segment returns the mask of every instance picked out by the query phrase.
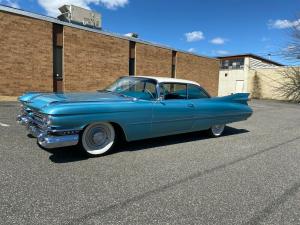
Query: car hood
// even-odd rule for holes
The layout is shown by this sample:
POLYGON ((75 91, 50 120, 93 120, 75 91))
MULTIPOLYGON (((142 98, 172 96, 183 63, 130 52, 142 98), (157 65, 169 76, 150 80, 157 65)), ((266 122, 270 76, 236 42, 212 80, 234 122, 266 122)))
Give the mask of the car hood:
POLYGON ((29 107, 39 110, 51 105, 64 104, 70 103, 101 102, 115 102, 130 101, 133 99, 130 97, 128 97, 114 93, 106 92, 95 92, 77 93, 79 92, 73 93, 43 93, 29 92, 20 97, 19 100, 24 103, 29 107))

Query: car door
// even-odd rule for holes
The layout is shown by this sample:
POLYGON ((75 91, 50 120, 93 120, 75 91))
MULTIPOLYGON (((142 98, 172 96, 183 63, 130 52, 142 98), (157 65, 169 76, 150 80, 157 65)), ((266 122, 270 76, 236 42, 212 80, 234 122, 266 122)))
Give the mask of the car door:
POLYGON ((192 127, 193 123, 193 116, 195 108, 193 103, 187 99, 187 85, 180 83, 164 83, 160 85, 160 92, 161 100, 155 102, 153 106, 152 128, 152 132, 153 136, 160 136, 165 135, 185 132, 189 131, 192 127))
POLYGON ((218 112, 218 110, 213 103, 208 93, 201 87, 193 84, 189 84, 188 87, 188 98, 194 106, 193 123, 192 130, 195 131, 207 129, 211 127, 218 116, 221 112, 218 112))

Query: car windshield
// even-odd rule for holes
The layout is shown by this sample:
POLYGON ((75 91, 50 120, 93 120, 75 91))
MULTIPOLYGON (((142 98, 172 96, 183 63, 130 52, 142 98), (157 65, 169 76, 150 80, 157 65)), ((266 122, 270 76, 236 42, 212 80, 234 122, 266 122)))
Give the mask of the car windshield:
POLYGON ((152 100, 157 98, 156 87, 156 81, 152 79, 145 78, 131 77, 122 77, 114 82, 114 83, 105 89, 105 91, 113 92, 119 94, 120 94, 145 100, 152 100))

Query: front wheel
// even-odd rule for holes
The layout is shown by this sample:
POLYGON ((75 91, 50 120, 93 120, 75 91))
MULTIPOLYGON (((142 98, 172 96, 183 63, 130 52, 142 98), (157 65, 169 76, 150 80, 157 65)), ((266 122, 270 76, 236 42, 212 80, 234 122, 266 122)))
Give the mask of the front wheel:
POLYGON ((222 125, 213 125, 208 131, 210 136, 213 137, 218 137, 222 135, 224 131, 225 127, 225 124, 220 124, 222 125))
POLYGON ((102 155, 108 152, 112 147, 115 141, 115 132, 114 128, 110 123, 102 122, 97 122, 99 123, 94 123, 87 126, 82 134, 81 139, 81 143, 83 150, 90 155, 95 155, 93 156, 102 155))

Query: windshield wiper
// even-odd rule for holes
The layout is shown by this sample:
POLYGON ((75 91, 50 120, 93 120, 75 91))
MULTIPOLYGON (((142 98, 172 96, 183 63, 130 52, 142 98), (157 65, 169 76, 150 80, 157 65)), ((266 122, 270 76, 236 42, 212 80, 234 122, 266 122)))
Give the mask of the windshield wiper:
POLYGON ((105 89, 101 89, 103 90, 97 90, 97 92, 112 92, 112 91, 105 89))

